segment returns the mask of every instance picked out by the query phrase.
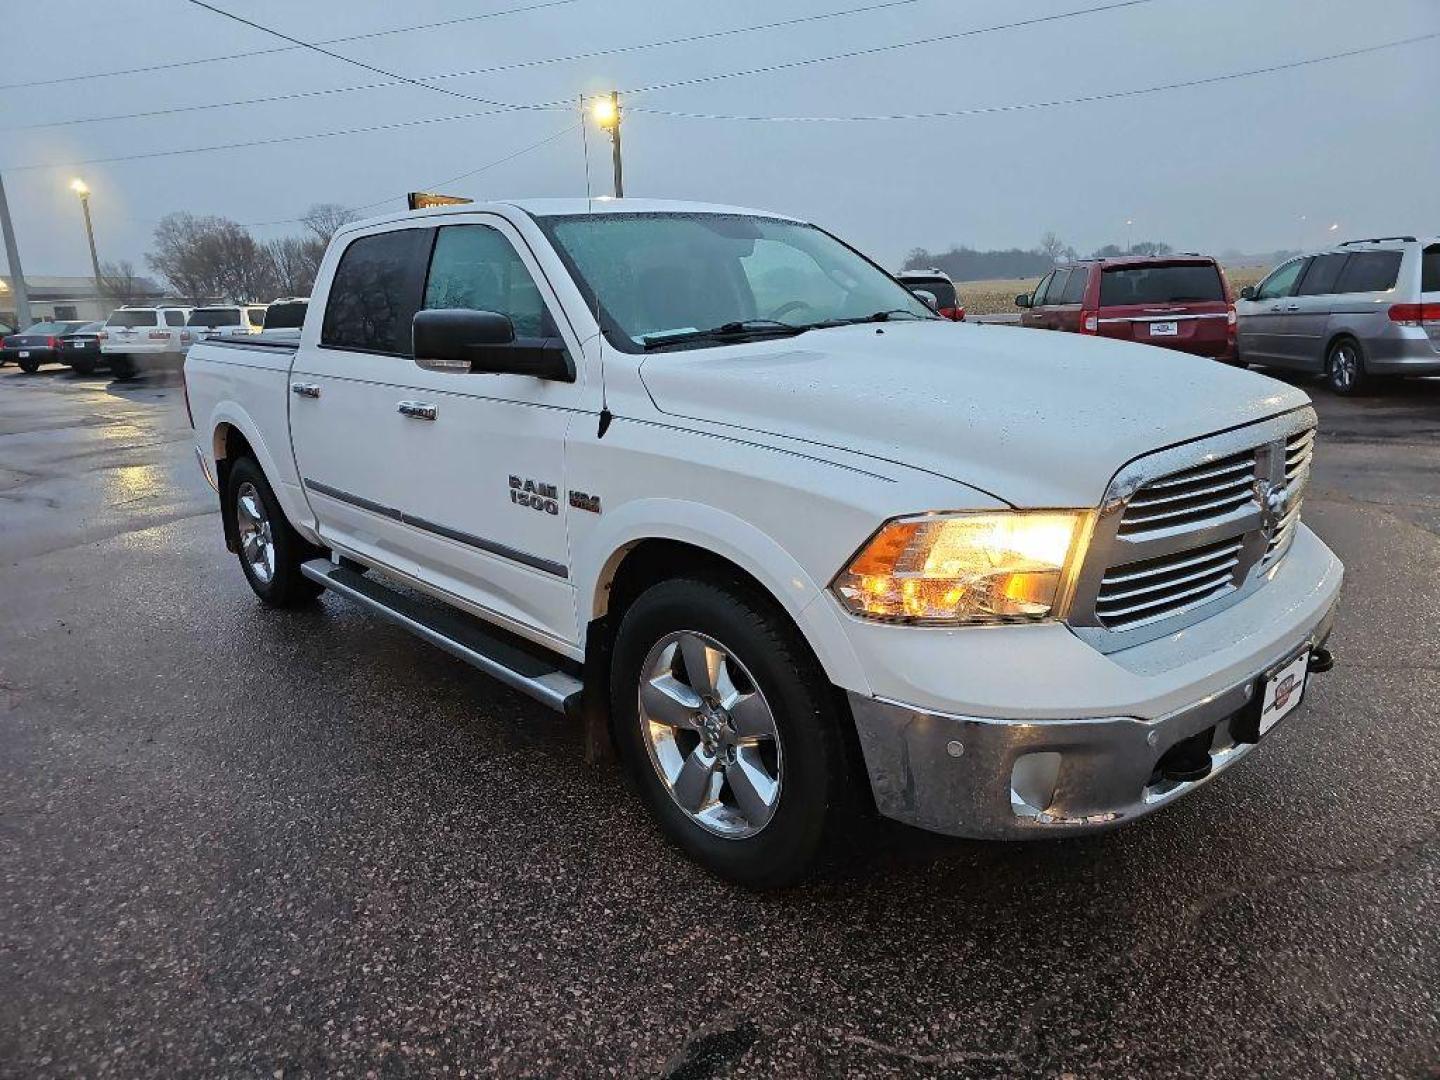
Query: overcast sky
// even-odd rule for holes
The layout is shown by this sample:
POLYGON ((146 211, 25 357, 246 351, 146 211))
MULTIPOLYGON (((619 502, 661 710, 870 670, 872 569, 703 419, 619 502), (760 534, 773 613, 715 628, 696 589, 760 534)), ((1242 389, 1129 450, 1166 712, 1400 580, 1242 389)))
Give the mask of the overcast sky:
MULTIPOLYGON (((1440 39, 1257 77, 1114 100, 952 118, 855 123, 766 123, 664 116, 641 109, 736 115, 844 116, 968 110, 1085 97, 1268 67, 1440 30, 1437 0, 1148 0, 1135 6, 855 58, 626 96, 625 175, 627 194, 721 202, 786 211, 824 224, 893 267, 910 248, 1033 246, 1047 229, 1087 252, 1106 242, 1160 238, 1182 249, 1255 251, 1325 243, 1331 222, 1346 236, 1440 230, 1440 39)), ((0 161, 28 275, 89 273, 80 208, 66 185, 77 174, 90 185, 100 258, 142 260, 154 222, 172 209, 222 215, 248 225, 295 218, 315 201, 403 206, 402 196, 511 154, 575 123, 577 109, 523 110, 376 132, 145 160, 39 169, 16 168, 397 123, 483 110, 488 106, 404 84, 255 105, 29 130, 19 126, 384 82, 380 75, 300 49, 156 72, 39 86, 32 82, 282 46, 282 42, 181 0, 5 0, 6 31, 0 103, 0 161)), ((911 0, 893 7, 756 33, 449 79, 432 85, 516 105, 551 102, 614 86, 621 91, 907 41, 1095 6, 1107 0, 911 0)), ((410 78, 499 66, 868 6, 883 0, 575 0, 540 10, 335 44, 330 49, 410 78)), ((504 10, 545 0, 215 0, 215 5, 310 42, 504 10)), ((443 189, 480 198, 585 193, 579 130, 443 189)), ((597 194, 609 192, 608 143, 591 131, 591 176, 597 194)), ((263 224, 253 231, 267 238, 299 227, 263 224)))

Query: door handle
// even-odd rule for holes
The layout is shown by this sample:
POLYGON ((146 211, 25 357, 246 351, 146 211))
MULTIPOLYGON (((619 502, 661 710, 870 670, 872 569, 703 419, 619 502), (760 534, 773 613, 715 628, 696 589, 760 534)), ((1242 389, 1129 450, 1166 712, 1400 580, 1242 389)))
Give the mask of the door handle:
POLYGON ((1293 304, 1288 306, 1284 309, 1287 311, 1291 311, 1291 312, 1299 310, 1299 304, 1293 304))
POLYGON ((293 393, 301 397, 316 398, 320 397, 320 387, 316 384, 302 383, 296 382, 291 384, 291 389, 293 393))
POLYGON ((437 407, 432 404, 414 401, 402 401, 397 404, 397 411, 401 414, 410 418, 433 421, 437 418, 437 407))

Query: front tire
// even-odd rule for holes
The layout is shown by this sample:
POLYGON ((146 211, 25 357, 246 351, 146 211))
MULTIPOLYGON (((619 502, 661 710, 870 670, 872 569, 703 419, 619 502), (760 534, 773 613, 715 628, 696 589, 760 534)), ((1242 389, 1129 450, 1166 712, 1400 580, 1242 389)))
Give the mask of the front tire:
POLYGON ((1341 338, 1332 344, 1326 358, 1326 380, 1331 390, 1338 395, 1351 396, 1361 393, 1367 388, 1369 381, 1365 366, 1364 354, 1358 342, 1349 338, 1341 338))
POLYGON ((229 516, 238 540, 238 556, 243 573, 255 594, 267 605, 279 608, 295 607, 313 601, 324 588, 301 573, 300 565, 321 552, 302 538, 289 523, 260 467, 252 458, 243 457, 230 468, 226 486, 225 513, 229 516))
POLYGON ((798 632, 769 599, 739 584, 680 578, 650 587, 625 612, 618 631, 611 672, 612 710, 618 752, 646 805, 668 837, 695 860, 726 879, 755 888, 782 887, 802 879, 812 870, 831 836, 841 829, 853 796, 840 715, 832 688, 798 632))

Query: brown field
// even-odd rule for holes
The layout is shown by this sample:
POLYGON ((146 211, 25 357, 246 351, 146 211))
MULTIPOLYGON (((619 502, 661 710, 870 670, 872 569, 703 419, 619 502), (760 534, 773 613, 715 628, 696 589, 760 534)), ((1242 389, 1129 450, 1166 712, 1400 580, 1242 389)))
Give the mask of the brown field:
MULTIPOLYGON (((1013 305, 1016 294, 1030 291, 1039 281, 1039 276, 1028 279, 997 279, 963 282, 956 282, 956 288, 963 301, 968 314, 1016 314, 1020 310, 1013 305)), ((1225 267, 1225 274, 1235 293, 1245 286, 1257 283, 1267 271, 1269 267, 1259 266, 1225 267)))

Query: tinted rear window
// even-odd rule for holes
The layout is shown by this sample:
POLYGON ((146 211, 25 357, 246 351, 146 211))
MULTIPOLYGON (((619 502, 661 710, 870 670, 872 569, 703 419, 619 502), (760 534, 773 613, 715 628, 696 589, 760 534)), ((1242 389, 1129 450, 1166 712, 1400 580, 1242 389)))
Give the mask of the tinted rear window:
POLYGON ((919 289, 932 293, 936 298, 938 308, 951 308, 956 306, 956 289, 952 283, 944 279, 908 279, 903 282, 911 290, 919 289))
POLYGON ((65 332, 68 327, 65 323, 50 321, 34 323, 23 332, 27 334, 40 335, 57 335, 65 332))
POLYGON ((1043 304, 1047 306, 1062 303, 1061 299, 1069 279, 1072 275, 1071 269, 1056 269, 1043 298, 1043 304))
POLYGON ((1401 252, 1397 251, 1352 252, 1339 278, 1335 290, 1339 293, 1351 293, 1385 291, 1394 287, 1401 261, 1401 252))
POLYGON ((1336 253, 1317 256, 1313 259, 1295 295, 1320 295, 1331 294, 1336 291, 1336 283, 1349 257, 1348 253, 1336 253))
POLYGON ((331 285, 322 328, 322 345, 377 352, 409 354, 411 350, 411 321, 421 302, 429 246, 432 237, 431 230, 405 229, 362 237, 352 242, 343 254, 331 285))
POLYGON ((1421 288, 1423 292, 1440 292, 1440 245, 1434 245, 1424 250, 1422 258, 1422 281, 1421 288))
POLYGON ((238 309, 230 308, 218 308, 214 309, 197 309, 190 314, 187 325, 193 327, 212 328, 226 326, 236 326, 240 324, 240 313, 238 309))
POLYGON ((302 326, 308 305, 300 302, 272 304, 268 307, 264 315, 263 325, 265 329, 288 328, 298 328, 302 326))
POLYGON ((1087 268, 1076 268, 1071 274, 1059 302, 1066 304, 1078 304, 1083 302, 1085 292, 1089 277, 1089 272, 1087 268))
POLYGON ((1100 306, 1224 301, 1224 291, 1218 268, 1212 264, 1178 264, 1122 268, 1104 269, 1101 277, 1100 306))
POLYGON ((157 313, 153 310, 117 310, 109 318, 106 325, 112 327, 131 328, 157 325, 157 313))

